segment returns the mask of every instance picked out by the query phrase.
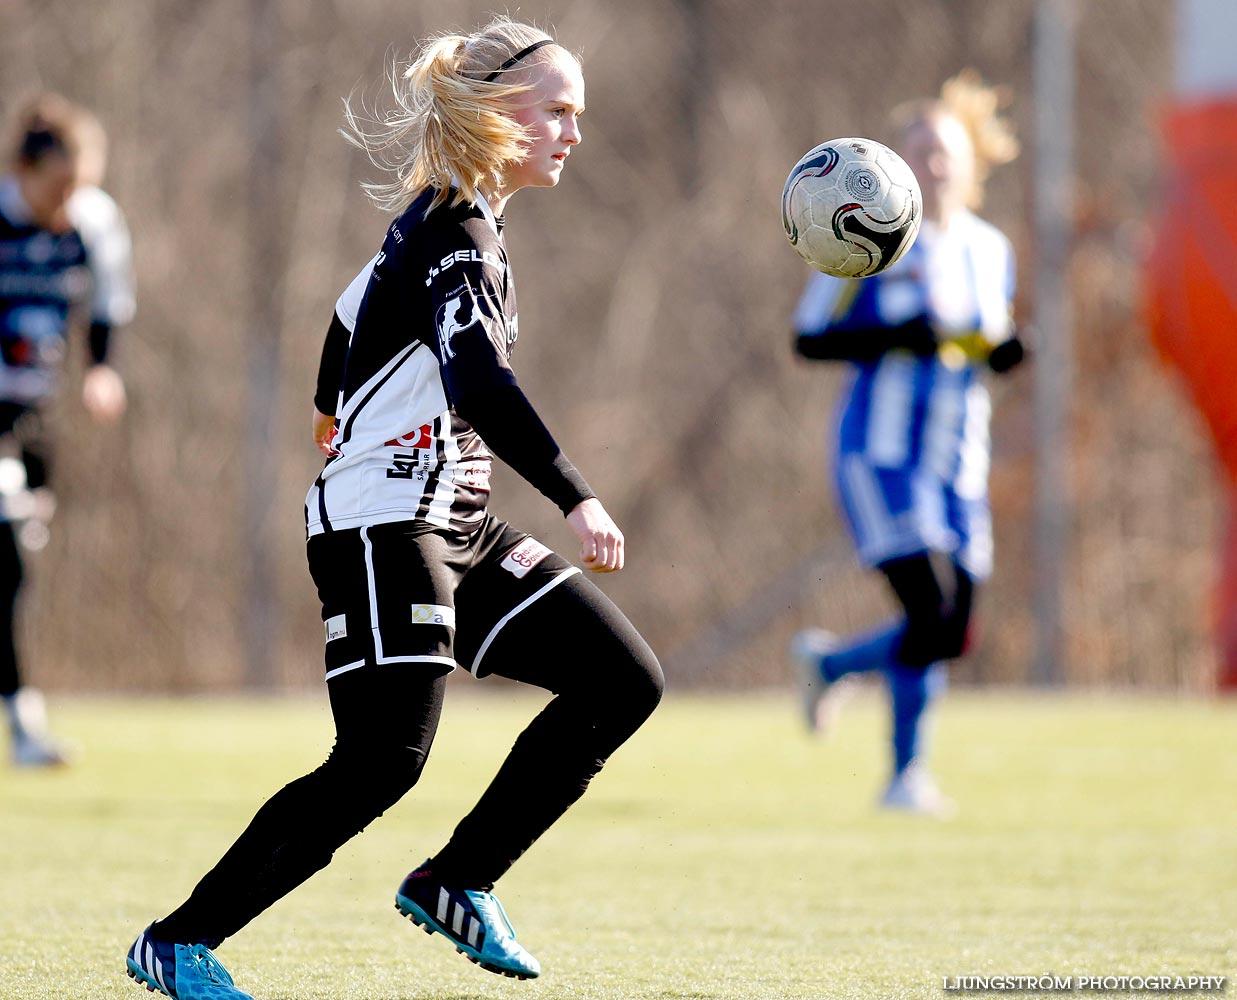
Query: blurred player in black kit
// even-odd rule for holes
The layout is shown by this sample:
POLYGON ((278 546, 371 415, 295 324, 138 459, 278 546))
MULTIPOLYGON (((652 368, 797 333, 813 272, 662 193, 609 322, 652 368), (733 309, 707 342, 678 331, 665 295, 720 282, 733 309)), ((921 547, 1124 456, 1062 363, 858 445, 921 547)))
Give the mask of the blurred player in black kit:
POLYGON ((128 953, 129 974, 175 998, 245 998, 210 950, 330 862, 333 852, 404 795, 419 779, 438 726, 447 674, 460 663, 477 676, 494 674, 545 688, 557 695, 520 736, 490 785, 441 850, 405 879, 396 892, 396 908, 431 933, 440 933, 483 969, 519 978, 538 976, 540 964, 518 941, 492 889, 495 882, 580 797, 607 759, 646 719, 660 700, 663 679, 656 657, 622 613, 568 561, 487 510, 492 456, 503 459, 559 507, 580 544, 579 561, 588 570, 611 573, 624 567, 624 536, 525 398, 509 363, 518 336, 515 290, 503 238, 504 210, 510 196, 524 187, 553 187, 579 143, 585 89, 577 59, 538 29, 500 17, 472 36, 436 36, 395 80, 396 109, 381 122, 362 122, 349 112, 351 138, 395 179, 369 188, 375 203, 396 214, 380 250, 340 297, 323 351, 313 422, 314 440, 329 458, 305 501, 309 564, 323 607, 326 677, 338 738, 325 764, 276 793, 183 905, 142 933, 128 953))
POLYGON ((64 750, 47 734, 42 694, 22 683, 15 640, 15 609, 24 574, 14 521, 49 517, 52 505, 48 484, 50 457, 42 412, 58 388, 68 335, 79 311, 89 315, 89 363, 83 378, 82 399, 90 415, 101 423, 115 421, 127 405, 123 381, 108 362, 112 331, 132 319, 134 308, 129 234, 115 201, 99 188, 106 157, 106 140, 101 126, 89 112, 58 95, 47 92, 30 100, 14 116, 9 143, 9 172, 0 179, 0 447, 20 461, 25 480, 0 494, 0 695, 10 725, 13 763, 27 768, 64 764, 64 750))

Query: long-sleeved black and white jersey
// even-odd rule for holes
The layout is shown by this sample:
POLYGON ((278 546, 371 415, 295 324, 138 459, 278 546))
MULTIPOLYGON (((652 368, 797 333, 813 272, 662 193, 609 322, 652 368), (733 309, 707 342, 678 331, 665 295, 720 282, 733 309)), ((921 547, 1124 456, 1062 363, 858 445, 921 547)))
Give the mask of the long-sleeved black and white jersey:
POLYGON ((496 453, 566 511, 592 493, 541 423, 517 384, 509 362, 519 332, 515 288, 502 237, 502 224, 482 196, 474 205, 441 206, 424 216, 433 192, 428 190, 390 225, 381 249, 339 298, 323 354, 316 405, 336 417, 335 451, 306 496, 307 534, 405 520, 468 531, 483 522, 488 498, 492 457, 496 453))
POLYGON ((119 209, 107 194, 96 187, 83 187, 72 194, 66 208, 71 228, 55 233, 41 228, 32 219, 15 176, 0 177, 0 402, 36 407, 54 393, 62 366, 71 314, 78 307, 88 308, 91 327, 91 352, 94 361, 104 361, 110 328, 128 323, 135 311, 129 234, 119 209))

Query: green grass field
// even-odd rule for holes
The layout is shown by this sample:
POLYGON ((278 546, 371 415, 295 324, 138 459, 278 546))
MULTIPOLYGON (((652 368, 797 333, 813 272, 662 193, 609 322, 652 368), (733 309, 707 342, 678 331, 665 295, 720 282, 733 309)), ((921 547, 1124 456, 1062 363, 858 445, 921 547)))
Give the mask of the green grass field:
MULTIPOLYGON (((872 805, 885 764, 883 707, 874 693, 852 701, 829 740, 813 741, 799 731, 789 699, 669 697, 648 725, 596 780, 590 793, 503 881, 498 890, 524 943, 543 961, 543 977, 525 984, 487 974, 396 916, 391 896, 402 875, 440 845, 540 702, 506 688, 483 696, 464 684, 451 690, 440 736, 420 787, 336 855, 335 863, 219 949, 239 984, 261 1000, 471 1000, 475 998, 814 998, 947 997, 941 979, 961 975, 1058 975, 1237 974, 1237 703, 955 692, 942 704, 935 769, 961 810, 950 823, 879 814, 872 805)), ((177 904, 235 836, 264 797, 324 758, 332 730, 323 700, 54 701, 56 729, 81 744, 80 766, 54 775, 0 771, 0 997, 133 998, 144 995, 123 973, 124 952, 139 929, 177 904)))

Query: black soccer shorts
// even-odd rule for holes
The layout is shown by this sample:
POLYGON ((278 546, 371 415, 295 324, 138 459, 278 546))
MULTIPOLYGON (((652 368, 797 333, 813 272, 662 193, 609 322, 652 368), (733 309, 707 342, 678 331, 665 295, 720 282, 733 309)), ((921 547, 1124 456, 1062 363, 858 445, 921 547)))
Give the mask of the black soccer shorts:
POLYGON ((489 515, 481 528, 470 534, 444 530, 418 521, 402 521, 312 535, 307 544, 309 566, 321 600, 325 635, 326 680, 366 666, 422 663, 464 667, 478 677, 490 672, 484 663, 487 650, 506 624, 545 594, 580 570, 534 538, 489 515))

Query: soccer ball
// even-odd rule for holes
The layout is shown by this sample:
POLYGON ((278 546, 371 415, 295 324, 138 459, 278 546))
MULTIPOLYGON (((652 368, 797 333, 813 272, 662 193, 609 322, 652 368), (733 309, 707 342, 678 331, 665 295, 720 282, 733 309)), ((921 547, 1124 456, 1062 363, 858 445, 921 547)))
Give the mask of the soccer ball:
POLYGON ((873 275, 895 263, 915 241, 922 218, 922 194, 913 172, 901 157, 882 144, 863 138, 839 138, 817 145, 796 163, 785 183, 782 198, 782 216, 785 233, 799 255, 815 269, 837 277, 859 278, 873 275))

